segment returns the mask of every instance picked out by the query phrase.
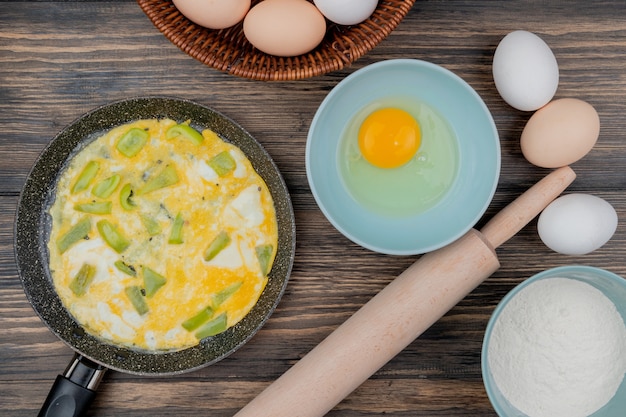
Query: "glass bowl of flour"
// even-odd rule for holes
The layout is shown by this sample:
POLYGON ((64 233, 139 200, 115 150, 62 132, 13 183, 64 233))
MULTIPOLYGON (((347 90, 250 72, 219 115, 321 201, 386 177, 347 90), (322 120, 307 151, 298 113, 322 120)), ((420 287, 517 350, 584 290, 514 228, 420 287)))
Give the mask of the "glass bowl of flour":
POLYGON ((487 394, 496 412, 502 417, 626 417, 626 279, 603 269, 577 265, 560 267, 544 271, 524 281, 505 296, 495 309, 486 329, 482 351, 482 375, 487 394))

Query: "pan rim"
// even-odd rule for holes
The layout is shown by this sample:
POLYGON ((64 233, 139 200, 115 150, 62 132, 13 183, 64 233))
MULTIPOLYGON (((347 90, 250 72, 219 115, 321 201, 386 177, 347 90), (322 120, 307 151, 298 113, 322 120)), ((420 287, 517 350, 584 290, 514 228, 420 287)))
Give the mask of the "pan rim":
POLYGON ((250 340, 265 324, 278 305, 285 291, 292 270, 296 245, 295 217, 289 191, 282 175, 269 153, 251 134, 232 119, 210 107, 191 100, 167 96, 140 96, 111 102, 98 106, 76 118, 53 137, 43 149, 30 170, 20 193, 14 223, 14 250, 19 277, 26 296, 34 311, 52 332, 75 352, 109 369, 130 374, 163 376, 188 372, 208 366, 229 356, 250 340), (189 348, 175 351, 141 351, 110 343, 89 334, 73 318, 62 304, 51 281, 45 250, 47 239, 41 228, 45 224, 50 195, 55 193, 48 189, 42 190, 42 185, 55 184, 64 164, 83 147, 112 127, 143 118, 154 118, 168 117, 182 121, 191 119, 192 125, 214 129, 220 137, 242 149, 259 175, 263 177, 273 197, 279 228, 279 245, 274 266, 268 277, 268 283, 256 305, 240 322, 223 333, 189 348), (94 126, 102 127, 98 130, 90 130, 94 126))

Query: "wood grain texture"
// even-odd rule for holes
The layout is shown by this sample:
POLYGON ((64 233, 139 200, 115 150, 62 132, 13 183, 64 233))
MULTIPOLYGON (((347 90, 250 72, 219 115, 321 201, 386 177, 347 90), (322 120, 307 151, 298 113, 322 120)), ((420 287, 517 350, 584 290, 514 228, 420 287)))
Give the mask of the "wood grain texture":
MULTIPOLYGON (((381 255, 356 246, 334 229, 317 208, 306 178, 304 158, 307 131, 315 111, 328 92, 347 75, 371 63, 394 58, 415 58, 433 62, 453 71, 475 88, 492 112, 502 143, 502 171, 496 195, 478 227, 547 173, 523 160, 518 139, 530 114, 509 108, 498 95, 491 76, 491 57, 500 39, 511 30, 524 29, 538 33, 551 47, 559 61, 561 76, 557 97, 576 97, 590 102, 602 118, 600 139, 590 154, 572 166, 578 176, 568 191, 586 192, 604 198, 616 208, 620 220, 626 218, 626 71, 626 3, 620 0, 552 2, 533 0, 487 1, 419 0, 398 28, 369 54, 342 71, 306 80, 290 82, 258 82, 233 77, 207 67, 179 50, 155 29, 133 0, 111 1, 0 1, 0 415, 18 417, 35 415, 57 374, 65 370, 73 351, 56 338, 33 312, 21 287, 13 254, 13 223, 20 190, 37 155, 62 128, 87 111, 109 102, 136 96, 161 95, 190 99, 209 106, 237 121, 264 145, 282 172, 291 193, 296 216, 297 250, 292 276, 283 299, 267 324, 251 341, 225 360, 204 369, 173 377, 144 378, 109 371, 102 384, 90 416, 232 416, 418 258, 381 255)), ((544 269, 575 263, 601 267, 626 277, 626 224, 620 223, 614 237, 600 250, 582 257, 568 257, 548 251, 539 240, 535 220, 497 250, 501 268, 329 413, 330 417, 401 416, 495 416, 481 382, 480 355, 483 333, 490 315, 501 298, 518 283, 544 269)))

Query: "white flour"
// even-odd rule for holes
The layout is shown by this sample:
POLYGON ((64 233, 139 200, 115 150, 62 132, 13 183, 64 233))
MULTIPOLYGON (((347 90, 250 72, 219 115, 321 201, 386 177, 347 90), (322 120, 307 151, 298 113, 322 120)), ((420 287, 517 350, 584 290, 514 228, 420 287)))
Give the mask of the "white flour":
POLYGON ((626 372, 626 327, 614 304, 603 294, 591 285, 575 280, 563 278, 547 278, 533 283, 522 290, 506 305, 492 330, 488 354, 491 372, 499 389, 512 405, 531 417, 569 417, 588 416, 603 406, 614 396, 626 372))

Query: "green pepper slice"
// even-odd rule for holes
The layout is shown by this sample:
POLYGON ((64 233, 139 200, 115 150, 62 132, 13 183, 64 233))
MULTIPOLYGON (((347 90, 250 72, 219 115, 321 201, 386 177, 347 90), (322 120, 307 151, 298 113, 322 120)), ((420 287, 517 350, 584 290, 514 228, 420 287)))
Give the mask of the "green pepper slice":
POLYGON ((119 260, 114 263, 115 267, 120 271, 126 274, 126 275, 133 276, 133 277, 137 275, 135 268, 131 265, 126 264, 123 260, 119 260))
POLYGON ((144 214, 140 214, 140 218, 149 235, 152 236, 159 235, 157 234, 161 233, 162 229, 160 225, 156 220, 149 216, 144 214))
POLYGON ((142 293, 142 289, 138 286, 130 286, 125 288, 125 292, 127 296, 131 302, 136 311, 141 315, 146 314, 149 310, 148 305, 142 293))
POLYGON ((186 320, 182 323, 182 327, 189 331, 192 331, 196 329, 201 325, 206 322, 212 317, 214 313, 213 309, 209 305, 192 317, 186 320))
POLYGON ((112 176, 101 181, 95 185, 92 190, 92 194, 97 197, 105 199, 109 197, 115 190, 119 184, 121 179, 120 175, 116 174, 112 176))
POLYGON ((220 253, 223 249, 227 247, 231 240, 229 236, 225 231, 221 231, 213 240, 205 251, 204 254, 204 260, 208 262, 220 253))
POLYGON ((76 296, 80 296, 84 295, 88 287, 93 280, 96 270, 94 266, 85 263, 81 267, 70 283, 69 287, 76 296))
POLYGON ((153 177, 149 179, 143 187, 138 191, 138 195, 142 195, 147 194, 156 190, 168 187, 175 184, 179 182, 179 178, 175 168, 173 165, 167 165, 160 173, 153 177))
POLYGON ((233 171, 236 167, 236 163, 234 159, 228 151, 224 151, 214 156, 208 161, 208 165, 221 177, 226 175, 233 171))
POLYGON ((155 295, 158 290, 164 285, 166 284, 167 280, 165 277, 148 267, 143 266, 143 277, 146 296, 148 299, 155 295))
POLYGON ((237 282, 228 286, 222 290, 212 295, 211 300, 211 307, 216 310, 228 299, 242 286, 243 282, 237 282))
POLYGON ((214 336, 226 330, 227 326, 227 316, 225 312, 220 314, 203 325, 199 329, 195 334, 195 337, 199 340, 203 339, 207 337, 214 336))
POLYGON ((130 241, 122 234, 114 224, 107 220, 100 220, 97 224, 98 231, 107 244, 118 253, 123 252, 130 245, 130 241))
POLYGON ((57 247, 62 255, 63 253, 80 240, 87 237, 91 230, 91 221, 89 217, 85 217, 77 223, 67 232, 57 240, 57 247))
POLYGON ((91 182, 96 176, 100 166, 98 162, 94 161, 89 161, 79 175, 70 192, 73 194, 83 191, 88 188, 91 182))
POLYGON ((138 154, 148 141, 149 135, 147 131, 143 129, 137 128, 132 128, 127 132, 126 132, 118 142, 116 146, 119 152, 120 152, 127 157, 130 158, 138 154))
POLYGON ((110 214, 112 211, 112 203, 109 201, 105 201, 103 202, 99 202, 79 203, 74 205, 74 209, 81 212, 92 214, 100 214, 98 215, 110 214))
POLYGON ((255 248, 256 255, 259 263, 262 274, 265 276, 270 272, 271 267, 270 263, 273 252, 273 245, 269 244, 264 245, 260 245, 255 248))
POLYGON ((184 220, 181 214, 178 213, 173 222, 172 227, 168 241, 168 243, 173 244, 183 244, 183 232, 184 220))
POLYGON ((213 317, 214 312, 231 296, 242 286, 242 282, 237 282, 214 294, 211 298, 211 305, 206 307, 192 317, 182 323, 183 328, 189 331, 193 331, 213 317))
POLYGON ((200 145, 204 139, 201 133, 191 127, 187 124, 178 124, 171 127, 167 130, 165 135, 166 139, 172 139, 177 137, 181 137, 189 140, 196 145, 200 145))
POLYGON ((124 210, 129 211, 133 210, 136 206, 136 203, 132 200, 133 194, 134 194, 130 183, 126 183, 121 189, 119 198, 120 204, 124 210))

